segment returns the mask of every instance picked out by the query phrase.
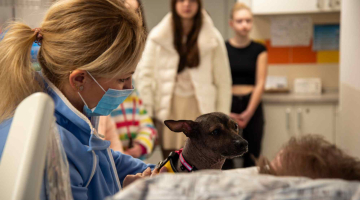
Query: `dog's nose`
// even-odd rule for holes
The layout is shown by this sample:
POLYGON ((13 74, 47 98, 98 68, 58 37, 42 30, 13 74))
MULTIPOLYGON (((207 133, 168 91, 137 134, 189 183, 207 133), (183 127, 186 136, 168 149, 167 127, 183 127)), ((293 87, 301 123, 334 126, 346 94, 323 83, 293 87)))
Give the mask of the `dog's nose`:
POLYGON ((248 147, 248 142, 245 140, 235 140, 234 143, 236 148, 241 149, 243 149, 244 147, 244 149, 248 147))

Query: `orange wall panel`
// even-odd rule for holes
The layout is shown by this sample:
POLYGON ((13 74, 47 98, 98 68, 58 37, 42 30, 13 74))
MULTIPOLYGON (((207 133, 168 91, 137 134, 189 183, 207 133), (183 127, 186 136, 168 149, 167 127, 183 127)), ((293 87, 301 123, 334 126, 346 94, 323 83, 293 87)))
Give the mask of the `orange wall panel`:
POLYGON ((312 43, 311 41, 310 46, 302 47, 273 47, 271 46, 271 42, 270 40, 266 40, 266 45, 268 52, 268 63, 271 64, 286 64, 295 63, 293 64, 300 63, 317 63, 318 58, 317 57, 317 52, 313 51, 312 48, 312 43))
POLYGON ((268 63, 271 64, 286 64, 291 62, 290 57, 291 59, 290 52, 291 54, 290 47, 272 47, 271 44, 270 40, 266 40, 266 46, 268 53, 268 63))
POLYGON ((312 43, 311 41, 310 46, 304 47, 292 47, 292 63, 316 63, 317 61, 317 52, 313 51, 312 48, 312 43))

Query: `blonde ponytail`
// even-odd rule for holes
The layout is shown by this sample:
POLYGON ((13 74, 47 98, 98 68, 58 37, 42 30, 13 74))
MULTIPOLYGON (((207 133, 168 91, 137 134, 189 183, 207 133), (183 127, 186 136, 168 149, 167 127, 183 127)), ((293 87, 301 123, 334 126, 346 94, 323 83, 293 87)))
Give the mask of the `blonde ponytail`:
POLYGON ((0 97, 0 122, 12 116, 17 105, 25 98, 35 92, 42 91, 42 88, 38 81, 35 80, 35 71, 32 66, 30 54, 31 47, 36 38, 35 32, 31 30, 31 28, 24 24, 16 22, 9 25, 5 30, 5 37, 0 42, 0 97))
MULTIPOLYGON (((41 26, 42 41, 38 55, 38 59, 44 75, 57 87, 61 90, 64 84, 68 79, 70 72, 76 69, 86 70, 96 77, 112 78, 121 74, 127 74, 134 71, 141 56, 145 42, 145 33, 140 16, 135 13, 132 9, 128 9, 122 0, 60 0, 50 7, 41 26)), ((42 86, 37 82, 35 73, 31 66, 30 55, 30 48, 36 37, 35 32, 31 31, 30 27, 20 23, 15 23, 6 28, 5 38, 0 43, 0 123, 4 120, 11 117, 16 106, 25 98, 35 92, 43 90, 42 86)))

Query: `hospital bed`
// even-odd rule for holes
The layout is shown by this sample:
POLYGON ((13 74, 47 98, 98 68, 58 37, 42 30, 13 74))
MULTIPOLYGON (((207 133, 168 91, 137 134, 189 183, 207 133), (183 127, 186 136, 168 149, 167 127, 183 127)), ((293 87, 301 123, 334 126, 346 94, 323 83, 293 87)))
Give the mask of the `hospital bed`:
POLYGON ((65 194, 61 193, 57 189, 53 190, 51 186, 47 187, 48 183, 51 185, 61 185, 65 181, 66 190, 70 190, 70 183, 67 164, 57 130, 55 123, 54 110, 54 103, 50 96, 44 93, 35 93, 24 100, 20 103, 15 112, 0 163, 0 200, 7 200, 40 199, 40 192, 47 196, 52 192, 56 192, 59 194, 51 196, 56 198, 60 196, 65 194), (55 159, 49 157, 48 156, 55 156, 55 159), (61 168, 61 173, 57 172, 61 168), (47 190, 46 195, 45 193, 45 187, 47 190))
POLYGON ((337 179, 317 179, 315 180, 303 177, 279 177, 268 175, 259 175, 256 168, 245 168, 245 169, 222 171, 216 170, 200 171, 195 173, 175 174, 163 174, 150 179, 146 179, 137 181, 107 200, 125 200, 129 199, 136 200, 186 200, 190 199, 197 200, 360 200, 360 182, 352 181, 354 182, 337 179))

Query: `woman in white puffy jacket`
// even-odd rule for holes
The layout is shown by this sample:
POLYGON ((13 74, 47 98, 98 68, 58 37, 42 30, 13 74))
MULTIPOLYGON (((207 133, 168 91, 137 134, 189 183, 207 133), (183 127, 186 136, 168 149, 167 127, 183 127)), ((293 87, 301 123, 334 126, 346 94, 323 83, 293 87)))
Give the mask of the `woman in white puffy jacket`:
MULTIPOLYGON (((211 112, 221 112, 229 114, 231 105, 231 92, 232 82, 228 58, 224 41, 218 30, 215 27, 210 17, 202 8, 202 4, 201 0, 171 0, 171 12, 165 16, 161 22, 150 32, 142 58, 138 66, 137 85, 144 104, 147 110, 151 116, 161 121, 168 119, 178 120, 183 119, 193 120, 199 115, 211 112)), ((179 133, 175 134, 165 127, 163 131, 162 142, 163 149, 166 152, 181 148, 184 144, 185 136, 179 133)))

